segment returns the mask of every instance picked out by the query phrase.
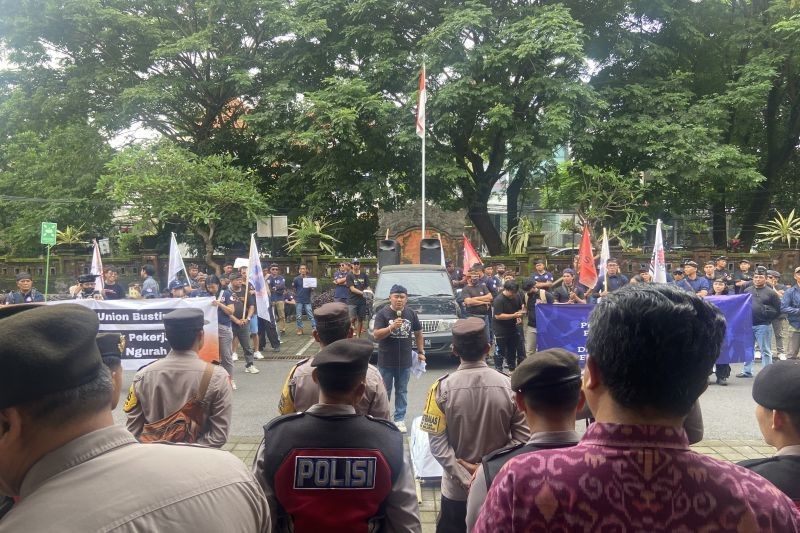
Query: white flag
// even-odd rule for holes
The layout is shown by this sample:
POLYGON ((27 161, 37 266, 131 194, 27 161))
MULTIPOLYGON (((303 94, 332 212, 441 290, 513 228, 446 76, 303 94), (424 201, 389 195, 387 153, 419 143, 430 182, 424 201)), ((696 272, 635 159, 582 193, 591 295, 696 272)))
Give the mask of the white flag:
POLYGON ((440 247, 441 256, 440 257, 440 262, 442 267, 446 267, 446 262, 444 249, 443 244, 441 239, 441 235, 437 233, 437 237, 439 241, 440 247))
POLYGON ((666 277, 665 256, 661 225, 661 220, 658 218, 656 228, 654 245, 651 257, 650 272, 653 282, 660 283, 666 283, 666 277))
POLYGON ((167 287, 174 280, 180 280, 188 285, 188 273, 185 266, 178 247, 175 235, 176 234, 172 233, 169 254, 168 274, 167 287))
POLYGON ((607 274, 607 263, 610 258, 609 242, 606 228, 603 228, 603 236, 601 244, 600 265, 600 269, 599 276, 601 280, 605 281, 607 274))
POLYGON ((416 119, 416 129, 417 135, 423 139, 425 138, 426 116, 426 107, 427 95, 425 77, 425 66, 423 65, 420 75, 419 82, 419 89, 416 119))
POLYGON ((251 238, 248 271, 248 281, 255 291, 256 304, 258 316, 263 319, 271 322, 269 292, 264 277, 260 259, 255 239, 255 234, 251 234, 251 238))
POLYGON ((97 239, 93 240, 94 247, 90 273, 97 276, 96 281, 95 290, 99 292, 102 296, 104 292, 103 267, 99 245, 97 239))

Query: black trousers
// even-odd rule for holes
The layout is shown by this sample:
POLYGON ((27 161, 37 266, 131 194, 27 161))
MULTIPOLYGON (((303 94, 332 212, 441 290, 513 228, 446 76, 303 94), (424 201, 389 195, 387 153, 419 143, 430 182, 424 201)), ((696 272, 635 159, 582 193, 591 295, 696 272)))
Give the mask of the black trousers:
POLYGON ((516 366, 517 349, 519 342, 519 336, 516 329, 512 332, 504 332, 502 337, 496 335, 495 340, 498 350, 494 357, 495 368, 502 371, 504 359, 510 371, 514 370, 516 366))
POLYGON ((441 495, 440 513, 437 522, 436 533, 466 533, 466 524, 467 502, 461 501, 451 500, 441 495))
POLYGON ((260 346, 265 346, 265 336, 268 341, 273 349, 280 348, 280 344, 279 337, 276 326, 276 321, 274 311, 274 309, 271 305, 269 312, 272 320, 268 321, 262 318, 258 317, 259 331, 259 340, 260 346))
POLYGON ((728 364, 716 364, 715 369, 715 373, 718 379, 726 379, 730 377, 731 371, 731 366, 728 364))

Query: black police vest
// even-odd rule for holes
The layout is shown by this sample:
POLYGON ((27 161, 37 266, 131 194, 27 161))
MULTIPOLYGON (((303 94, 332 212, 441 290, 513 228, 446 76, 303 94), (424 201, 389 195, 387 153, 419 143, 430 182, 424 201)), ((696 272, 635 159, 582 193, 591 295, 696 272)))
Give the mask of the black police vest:
POLYGON ((565 448, 574 446, 577 443, 571 442, 561 442, 563 443, 541 444, 519 444, 492 452, 483 457, 482 462, 483 470, 486 482, 487 491, 491 487, 493 480, 505 464, 510 460, 516 456, 531 452, 548 449, 565 448))
POLYGON ((272 487, 279 505, 277 522, 279 531, 292 530, 298 533, 311 532, 367 532, 372 524, 382 521, 384 503, 402 470, 404 453, 402 434, 390 422, 359 415, 345 415, 323 416, 305 412, 281 416, 265 425, 264 476, 268 485, 272 487))
POLYGON ((797 504, 800 504, 800 456, 796 455, 784 455, 761 459, 746 460, 738 463, 740 465, 760 475, 769 481, 784 493, 797 504))

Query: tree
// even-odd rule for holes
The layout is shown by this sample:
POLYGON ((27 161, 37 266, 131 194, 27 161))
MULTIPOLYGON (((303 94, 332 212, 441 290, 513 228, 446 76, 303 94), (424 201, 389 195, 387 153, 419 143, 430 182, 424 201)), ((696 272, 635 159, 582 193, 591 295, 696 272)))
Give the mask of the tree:
POLYGON ((127 209, 130 217, 149 222, 156 228, 182 228, 202 241, 201 253, 208 265, 221 273, 221 265, 215 262, 213 256, 216 247, 227 240, 239 239, 253 230, 256 216, 267 214, 267 205, 257 187, 256 178, 252 172, 244 171, 232 164, 232 156, 220 155, 200 156, 165 140, 155 144, 128 148, 116 155, 108 165, 109 173, 101 178, 98 189, 127 209))

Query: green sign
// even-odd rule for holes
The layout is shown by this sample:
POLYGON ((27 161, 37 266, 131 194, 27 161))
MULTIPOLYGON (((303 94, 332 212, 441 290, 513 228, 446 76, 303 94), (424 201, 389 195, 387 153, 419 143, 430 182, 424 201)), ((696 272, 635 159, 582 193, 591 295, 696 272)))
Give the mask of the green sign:
POLYGON ((50 245, 56 245, 57 223, 45 222, 41 222, 41 236, 40 240, 41 244, 50 245))

